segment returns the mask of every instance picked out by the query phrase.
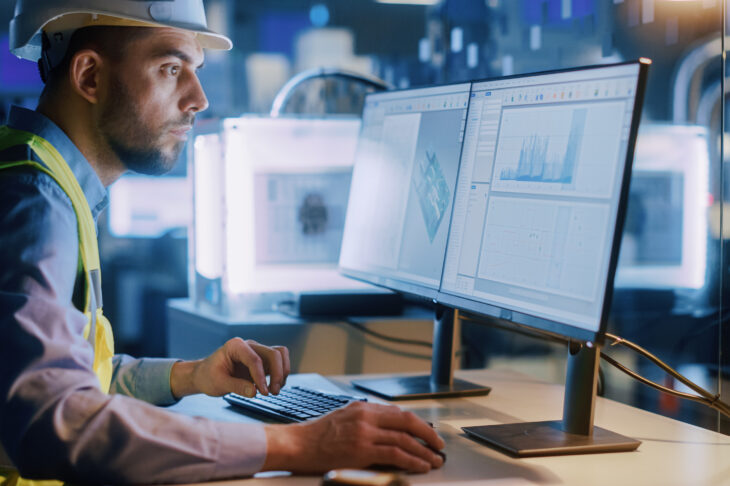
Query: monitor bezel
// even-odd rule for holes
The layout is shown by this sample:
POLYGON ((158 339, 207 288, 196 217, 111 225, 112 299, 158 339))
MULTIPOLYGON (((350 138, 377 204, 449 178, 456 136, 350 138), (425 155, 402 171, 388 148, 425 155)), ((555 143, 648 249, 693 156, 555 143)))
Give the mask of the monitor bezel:
MULTIPOLYGON (((595 342, 602 345, 608 321, 613 293, 613 285, 616 272, 623 226, 625 221, 634 152, 643 105, 648 68, 650 61, 642 58, 634 61, 578 67, 479 80, 472 83, 472 91, 475 84, 500 80, 540 76, 589 70, 635 65, 639 68, 635 93, 631 124, 624 163, 622 186, 619 199, 611 252, 601 313, 597 331, 566 324, 527 313, 508 309, 472 298, 446 292, 440 286, 436 301, 441 304, 468 311, 491 318, 496 318, 519 325, 524 325, 551 334, 559 335, 583 342, 595 342)), ((448 253, 448 237, 446 250, 448 253)))
MULTIPOLYGON (((379 275, 362 270, 344 267, 339 262, 338 269, 342 275, 370 284, 407 294, 419 300, 427 300, 436 304, 441 283, 441 276, 435 287, 431 287, 411 281, 401 280, 388 276, 379 275)), ((383 91, 369 93, 364 97, 363 112, 373 98, 401 93, 441 89, 463 85, 467 88, 465 92, 468 97, 466 112, 467 120, 471 103, 470 98, 473 86, 473 81, 457 82, 383 91)), ((360 129, 356 151, 355 165, 357 162, 357 154, 361 151, 362 135, 365 127, 362 123, 360 129)), ((463 150, 463 138, 458 159, 456 182, 458 178, 463 150)), ((453 199, 451 204, 450 219, 453 215, 453 199)), ((446 246, 444 252, 444 259, 446 254, 446 246)), ((449 231, 451 223, 449 218, 449 231)))

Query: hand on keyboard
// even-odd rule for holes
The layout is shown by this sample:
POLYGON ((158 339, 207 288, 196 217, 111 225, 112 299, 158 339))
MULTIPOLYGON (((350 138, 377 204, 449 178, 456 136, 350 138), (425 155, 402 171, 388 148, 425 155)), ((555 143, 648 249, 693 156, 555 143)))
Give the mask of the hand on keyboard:
POLYGON ((336 409, 341 408, 353 401, 365 400, 366 399, 350 396, 333 394, 298 386, 290 386, 282 389, 278 395, 271 395, 267 396, 259 394, 251 398, 232 393, 225 395, 224 399, 232 405, 241 409, 268 417, 281 422, 297 422, 309 420, 319 417, 336 409))
POLYGON ((242 395, 252 397, 258 391, 264 395, 277 394, 285 384, 290 371, 290 361, 288 349, 282 346, 265 346, 252 340, 244 340, 240 338, 234 338, 229 340, 211 355, 202 360, 176 362, 172 367, 170 379, 171 390, 176 399, 195 393, 204 393, 211 396, 221 396, 232 391, 242 395), (269 384, 265 381, 269 374, 269 384))

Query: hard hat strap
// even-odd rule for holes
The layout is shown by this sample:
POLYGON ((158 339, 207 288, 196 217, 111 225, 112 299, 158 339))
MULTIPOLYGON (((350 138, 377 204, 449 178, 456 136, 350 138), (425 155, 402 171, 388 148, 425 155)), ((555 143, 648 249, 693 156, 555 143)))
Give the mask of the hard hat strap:
POLYGON ((48 32, 46 30, 42 31, 42 42, 41 57, 39 61, 39 68, 41 75, 45 82, 51 70, 60 65, 66 55, 71 38, 76 29, 67 29, 58 31, 48 32))
POLYGON ((46 33, 42 31, 42 43, 41 56, 38 62, 39 72, 42 80, 44 84, 47 83, 49 74, 52 68, 51 62, 49 58, 50 46, 50 41, 49 41, 46 33))

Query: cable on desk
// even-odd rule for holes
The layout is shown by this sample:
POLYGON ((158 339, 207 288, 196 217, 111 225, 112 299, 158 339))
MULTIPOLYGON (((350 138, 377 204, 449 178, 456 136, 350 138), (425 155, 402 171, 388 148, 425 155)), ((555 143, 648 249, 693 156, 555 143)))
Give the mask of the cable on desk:
MULTIPOLYGON (((610 341, 609 346, 622 345, 647 358, 664 371, 697 393, 697 395, 681 392, 660 385, 648 379, 629 369, 602 351, 600 354, 601 358, 624 373, 640 382, 657 390, 677 397, 701 403, 725 415, 730 417, 730 405, 720 400, 720 394, 713 394, 697 385, 673 369, 654 355, 637 344, 610 333, 605 333, 605 337, 610 341)), ((554 342, 565 343, 568 341, 556 335, 516 323, 510 323, 510 325, 502 325, 496 320, 486 321, 477 317, 466 315, 462 313, 461 318, 468 321, 483 325, 493 325, 497 327, 514 331, 527 336, 538 337, 554 342)))
POLYGON ((511 321, 509 325, 501 324, 497 318, 492 319, 475 317, 463 311, 459 311, 459 319, 482 326, 494 327, 529 337, 550 341, 554 343, 566 345, 570 342, 569 338, 564 337, 550 333, 511 321))
MULTIPOLYGON (((379 339, 399 344, 413 345, 432 348, 431 343, 424 341, 412 340, 390 336, 368 329, 361 324, 343 316, 323 316, 318 318, 314 317, 309 319, 314 319, 331 324, 344 323, 365 334, 370 335, 379 339)), ((431 360, 433 357, 389 348, 369 341, 369 344, 378 348, 385 352, 408 358, 427 360, 431 360)), ((292 300, 287 300, 276 303, 273 307, 274 311, 290 315, 295 315, 294 311, 296 302, 292 300)), ((456 356, 460 355, 459 351, 456 356)))
POLYGON ((651 353, 640 346, 610 333, 605 333, 605 336, 612 341, 611 346, 620 345, 624 346, 645 357, 668 374, 696 392, 699 396, 676 391, 658 384, 641 376, 622 365, 601 351, 601 357, 621 371, 647 385, 660 391, 682 398, 702 403, 712 408, 729 417, 730 417, 730 405, 720 400, 719 394, 713 394, 694 383, 682 375, 651 353))
POLYGON ((389 336, 369 329, 363 325, 350 319, 343 319, 343 322, 363 333, 376 337, 383 340, 400 344, 405 344, 424 347, 431 349, 432 347, 432 343, 426 341, 414 340, 389 336))
POLYGON ((681 398, 697 402, 714 408, 722 413, 726 413, 724 411, 715 406, 716 404, 716 400, 709 400, 703 397, 674 390, 658 384, 634 372, 615 360, 605 353, 601 352, 601 358, 631 377, 642 383, 659 391, 681 398))
MULTIPOLYGON (((400 344, 404 344, 425 347, 431 350, 432 346, 431 342, 393 337, 369 329, 365 326, 351 319, 344 316, 328 316, 321 319, 332 322, 343 322, 363 333, 370 335, 383 340, 400 344)), ((287 314, 292 314, 296 302, 292 300, 280 301, 273 307, 275 311, 287 314)))
MULTIPOLYGON (((399 344, 413 345, 417 346, 426 347, 432 350, 432 346, 431 342, 400 338, 383 334, 369 329, 365 326, 357 322, 347 319, 343 319, 337 322, 342 322, 367 335, 370 335, 382 340, 399 344)), ((394 354, 418 359, 431 360, 433 356, 420 355, 383 347, 379 348, 383 350, 394 354)), ((460 348, 454 352, 455 357, 459 357, 464 353, 460 348)), ((370 342, 370 345, 375 346, 375 343, 370 342)))

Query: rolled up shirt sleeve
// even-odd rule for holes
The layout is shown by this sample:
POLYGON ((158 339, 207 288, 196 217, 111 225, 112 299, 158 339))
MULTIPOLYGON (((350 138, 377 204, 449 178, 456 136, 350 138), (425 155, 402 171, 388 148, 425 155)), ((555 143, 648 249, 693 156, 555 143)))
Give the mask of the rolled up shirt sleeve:
POLYGON ((172 403, 169 375, 173 360, 137 360, 123 356, 115 357, 115 376, 112 395, 104 394, 92 369, 93 348, 81 335, 86 322, 83 314, 71 304, 78 262, 77 227, 70 201, 48 176, 40 173, 6 174, 0 173, 0 367, 0 442, 22 476, 31 479, 57 479, 72 482, 129 484, 171 482, 193 482, 250 475, 260 470, 265 460, 266 440, 263 426, 256 424, 222 423, 179 415, 151 405, 172 403))
POLYGON ((114 355, 113 360, 113 374, 109 393, 118 393, 139 399, 154 405, 171 405, 179 401, 173 396, 170 386, 170 376, 173 364, 179 361, 175 359, 157 358, 134 358, 128 355, 114 355))

